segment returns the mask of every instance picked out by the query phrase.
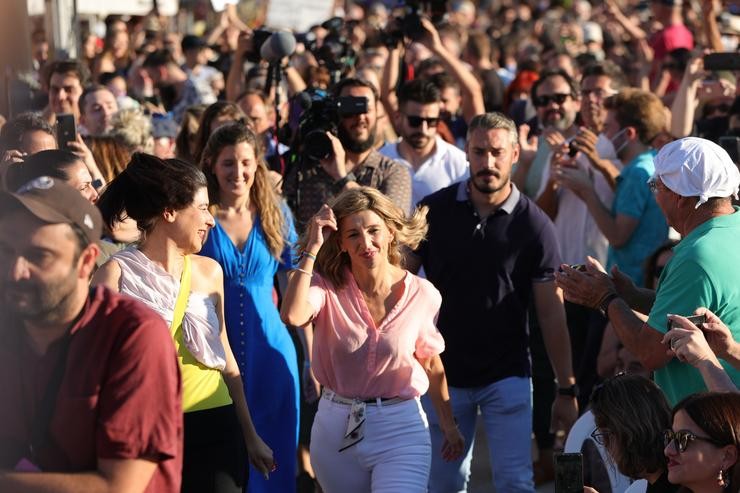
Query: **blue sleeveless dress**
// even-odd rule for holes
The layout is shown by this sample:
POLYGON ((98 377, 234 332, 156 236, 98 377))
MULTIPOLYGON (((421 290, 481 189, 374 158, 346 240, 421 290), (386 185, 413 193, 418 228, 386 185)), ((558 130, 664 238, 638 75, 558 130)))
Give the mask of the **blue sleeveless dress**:
MULTIPOLYGON (((273 451, 277 467, 267 482, 251 465, 247 492, 252 493, 270 492, 279 493, 293 493, 296 487, 296 455, 299 421, 299 377, 295 347, 287 328, 281 320, 273 299, 273 278, 278 269, 289 269, 293 267, 293 254, 290 246, 286 246, 281 264, 271 255, 258 216, 256 216, 253 227, 245 244, 241 250, 237 248, 217 221, 200 253, 214 259, 223 267, 225 300, 224 304, 226 328, 230 345, 239 366, 250 411, 257 433, 273 451)), ((289 224, 288 244, 295 244, 296 235, 289 211, 285 216, 289 224)))

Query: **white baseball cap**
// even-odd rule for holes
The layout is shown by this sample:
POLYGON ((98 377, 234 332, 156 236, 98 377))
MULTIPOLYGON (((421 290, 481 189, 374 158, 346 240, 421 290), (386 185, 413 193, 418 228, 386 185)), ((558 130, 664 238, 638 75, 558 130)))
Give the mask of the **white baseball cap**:
POLYGON ((684 197, 699 197, 696 208, 712 197, 726 197, 733 196, 737 199, 740 186, 740 171, 728 154, 723 148, 711 141, 696 137, 687 137, 667 144, 662 148, 654 159, 655 171, 652 179, 659 178, 666 187, 675 193, 684 197))

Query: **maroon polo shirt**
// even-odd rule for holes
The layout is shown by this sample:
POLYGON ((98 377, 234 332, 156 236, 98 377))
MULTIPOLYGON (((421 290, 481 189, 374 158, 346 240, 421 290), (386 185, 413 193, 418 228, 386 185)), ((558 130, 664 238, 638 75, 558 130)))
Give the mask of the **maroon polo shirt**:
MULTIPOLYGON (((179 492, 181 482, 183 431, 180 376, 173 341, 162 317, 139 302, 99 286, 94 288, 78 320, 72 328, 64 376, 59 387, 55 408, 49 424, 49 437, 36 455, 36 464, 45 472, 76 472, 97 470, 97 459, 146 459, 158 462, 158 467, 147 488, 146 492, 179 492)), ((54 342, 43 355, 36 354, 28 343, 20 322, 7 319, 7 310, 3 310, 4 321, 0 321, 0 469, 11 470, 22 457, 30 459, 28 449, 35 415, 46 393, 51 374, 57 369, 63 344, 54 342)))

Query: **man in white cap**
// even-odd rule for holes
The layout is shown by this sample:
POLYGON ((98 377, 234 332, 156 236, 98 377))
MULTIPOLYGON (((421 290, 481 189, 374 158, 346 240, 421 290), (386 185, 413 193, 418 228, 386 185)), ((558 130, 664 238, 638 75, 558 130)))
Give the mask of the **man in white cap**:
MULTIPOLYGON (((637 288, 622 275, 608 276, 597 262, 590 258, 587 272, 581 273, 567 266, 556 276, 558 285, 564 289, 565 297, 571 301, 602 310, 609 318, 624 346, 637 355, 644 366, 655 371, 655 379, 673 405, 684 396, 706 389, 699 370, 674 358, 674 353, 661 342, 668 327, 668 314, 687 315, 704 313, 704 307, 717 315, 730 329, 735 340, 740 339, 740 250, 735 246, 740 234, 740 209, 732 205, 732 196, 736 198, 740 184, 740 172, 725 150, 708 140, 690 137, 665 145, 655 158, 655 172, 649 183, 669 224, 681 234, 683 239, 674 249, 674 255, 664 269, 656 292, 637 288), (649 315, 646 321, 634 314, 632 310, 649 315)), ((727 373, 736 385, 740 384, 740 372, 722 360, 727 373)))

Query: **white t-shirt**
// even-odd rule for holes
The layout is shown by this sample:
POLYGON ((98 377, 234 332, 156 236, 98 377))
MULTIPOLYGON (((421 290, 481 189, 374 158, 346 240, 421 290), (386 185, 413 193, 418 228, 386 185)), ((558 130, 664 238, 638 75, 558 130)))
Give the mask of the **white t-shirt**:
MULTIPOLYGON (((583 264, 587 255, 596 258, 602 265, 606 265, 609 242, 601 232, 584 202, 571 191, 561 187, 558 191, 558 212, 554 222, 557 238, 561 249, 562 261, 569 264, 583 264)), ((586 156, 582 153, 575 159, 578 167, 589 172, 593 178, 594 186, 599 198, 607 208, 611 208, 614 193, 603 174, 594 168, 586 156)), ((623 167, 618 159, 610 140, 601 133, 596 143, 596 150, 601 158, 611 161, 619 170, 623 167)), ((550 162, 554 153, 550 152, 547 158, 547 162, 543 170, 540 188, 536 196, 538 197, 542 194, 549 179, 550 171, 550 162)))
POLYGON ((437 136, 435 142, 435 152, 415 170, 398 152, 398 143, 388 143, 378 150, 383 155, 402 163, 407 166, 412 177, 412 202, 414 206, 426 196, 455 183, 467 178, 469 171, 466 154, 455 146, 444 141, 441 137, 437 136))

